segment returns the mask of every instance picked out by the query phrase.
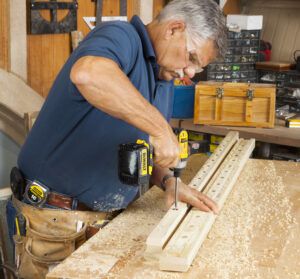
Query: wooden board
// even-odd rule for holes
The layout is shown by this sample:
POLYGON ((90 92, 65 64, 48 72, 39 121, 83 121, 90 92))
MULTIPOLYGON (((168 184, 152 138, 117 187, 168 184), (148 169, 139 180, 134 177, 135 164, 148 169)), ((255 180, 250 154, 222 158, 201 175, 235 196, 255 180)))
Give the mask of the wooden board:
POLYGON ((24 114, 30 112, 35 111, 39 111, 44 101, 44 99, 39 95, 22 80, 13 74, 0 69, 0 131, 4 132, 7 135, 20 145, 24 143, 24 141, 26 134, 24 122, 24 114))
MULTIPOLYGON (((143 259, 147 236, 159 222, 166 212, 163 192, 154 186, 144 196, 137 200, 107 226, 76 251, 65 261, 54 269, 48 274, 47 279, 56 279, 60 278, 71 279, 118 278, 141 278, 154 279, 159 278, 172 279, 227 278, 243 279, 248 278, 264 279, 269 278, 276 278, 295 279, 300 273, 299 259, 300 209, 300 163, 249 159, 208 236, 204 242, 191 267, 186 273, 160 271, 156 262, 143 259), (117 260, 113 268, 106 274, 101 272, 101 260, 109 256, 117 260)), ((194 155, 189 158, 188 171, 193 175, 203 160, 202 156, 194 155)))
POLYGON ((28 112, 24 114, 24 122, 26 133, 28 134, 31 129, 33 126, 38 116, 39 112, 40 111, 35 111, 33 112, 28 112))
MULTIPOLYGON (((188 210, 188 206, 186 204, 179 202, 177 211, 171 207, 158 225, 151 233, 148 237, 146 242, 147 248, 145 254, 146 258, 158 259, 162 250, 166 243, 170 238, 182 220, 185 216, 188 210)), ((190 187, 194 188, 199 191, 202 191, 205 187, 209 180, 212 176, 232 147, 238 139, 238 133, 234 132, 230 132, 224 139, 209 159, 208 159, 189 184, 190 187)))
POLYGON ((21 78, 25 81, 27 81, 27 36, 26 25, 27 21, 26 14, 26 0, 19 1, 21 0, 10 0, 9 6, 10 10, 10 32, 9 37, 10 43, 10 71, 15 74, 21 78))
POLYGON ((153 19, 153 0, 139 0, 139 9, 138 13, 140 17, 144 24, 149 24, 153 19))
POLYGON ((195 124, 221 125, 236 126, 265 127, 270 128, 274 128, 275 112, 275 93, 276 89, 274 85, 258 84, 234 83, 212 82, 201 82, 196 85, 195 99, 194 120, 195 124), (249 92, 253 94, 252 98, 248 97, 249 92))
POLYGON ((166 1, 164 0, 153 0, 153 18, 155 18, 163 8, 166 5, 166 1))
MULTIPOLYGON (((182 223, 164 249, 160 259, 160 269, 164 270, 186 272, 189 268, 196 255, 212 226, 217 216, 212 213, 203 212, 193 208, 186 216, 182 223)), ((240 139, 228 155, 218 171, 208 186, 207 195, 217 203, 220 209, 221 209, 231 190, 247 161, 255 146, 255 140, 246 140, 240 139)))
POLYGON ((269 61, 265 61, 263 62, 256 62, 255 67, 256 65, 256 69, 272 70, 275 71, 286 71, 290 70, 293 64, 291 63, 283 62, 269 61))
POLYGON ((9 1, 7 0, 1 0, 0 3, 0 68, 4 69, 5 70, 9 70, 10 66, 9 61, 9 1))
POLYGON ((239 0, 227 0, 223 8, 223 11, 225 15, 232 14, 240 14, 241 12, 241 4, 239 0))
POLYGON ((187 119, 183 120, 173 119, 170 124, 174 127, 180 127, 188 130, 205 133, 219 135, 226 135, 230 131, 239 131, 240 137, 248 139, 250 138, 254 138, 258 141, 283 145, 298 147, 300 147, 300 132, 296 129, 292 129, 284 127, 284 124, 277 124, 273 129, 242 127, 219 126, 199 125, 193 124, 193 119, 187 119))

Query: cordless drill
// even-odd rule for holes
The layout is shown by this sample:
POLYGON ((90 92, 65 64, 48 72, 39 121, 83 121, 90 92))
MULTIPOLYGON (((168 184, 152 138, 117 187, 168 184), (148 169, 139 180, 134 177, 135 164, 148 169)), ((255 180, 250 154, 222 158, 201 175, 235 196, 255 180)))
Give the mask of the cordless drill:
MULTIPOLYGON (((135 186, 139 187, 140 196, 146 191, 149 185, 151 174, 152 176, 153 164, 153 149, 152 145, 143 140, 138 139, 135 143, 120 144, 118 154, 118 172, 119 180, 123 183, 128 185, 135 186)), ((173 169, 176 180, 175 185, 175 209, 177 209, 178 195, 178 178, 183 170, 186 166, 188 157, 188 135, 187 131, 179 129, 175 129, 174 132, 177 136, 180 147, 180 156, 178 165, 173 169)))
POLYGON ((118 159, 118 173, 119 179, 122 183, 133 186, 139 187, 139 192, 140 196, 146 191, 149 186, 150 178, 152 174, 153 166, 153 147, 145 141, 140 139, 133 143, 119 144, 118 159))

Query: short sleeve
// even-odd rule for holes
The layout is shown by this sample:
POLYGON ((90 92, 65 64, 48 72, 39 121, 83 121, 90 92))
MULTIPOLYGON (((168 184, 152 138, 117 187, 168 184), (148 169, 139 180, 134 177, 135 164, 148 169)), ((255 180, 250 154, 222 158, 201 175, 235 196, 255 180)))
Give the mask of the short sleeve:
POLYGON ((104 57, 112 60, 116 62, 123 71, 127 74, 131 71, 137 58, 139 46, 138 40, 138 36, 133 27, 129 23, 123 22, 106 22, 92 30, 84 40, 80 44, 75 51, 74 55, 76 60, 84 56, 95 56, 104 57))

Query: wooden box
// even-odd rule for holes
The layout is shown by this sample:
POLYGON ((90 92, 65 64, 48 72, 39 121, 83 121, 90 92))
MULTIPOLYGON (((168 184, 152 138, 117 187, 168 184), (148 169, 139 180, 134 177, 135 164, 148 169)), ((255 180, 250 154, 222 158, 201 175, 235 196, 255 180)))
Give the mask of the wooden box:
POLYGON ((201 82, 196 85, 195 96, 194 119, 195 124, 221 125, 236 126, 241 126, 264 127, 270 128, 274 127, 275 113, 275 105, 276 89, 275 85, 269 84, 226 83, 220 82, 201 82))

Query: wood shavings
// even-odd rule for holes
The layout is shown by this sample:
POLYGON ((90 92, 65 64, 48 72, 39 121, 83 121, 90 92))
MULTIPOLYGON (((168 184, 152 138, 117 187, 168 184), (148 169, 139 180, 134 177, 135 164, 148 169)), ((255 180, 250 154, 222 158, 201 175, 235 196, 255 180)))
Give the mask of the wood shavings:
MULTIPOLYGON (((246 165, 224 207, 188 272, 184 273, 164 272, 158 270, 157 263, 144 260, 143 255, 146 247, 145 243, 149 234, 164 215, 166 211, 162 191, 157 188, 153 188, 75 252, 65 263, 60 265, 51 272, 51 279, 64 278, 82 278, 86 279, 101 278, 172 279, 174 278, 193 279, 207 278, 212 279, 272 279, 276 278, 293 279, 300 279, 300 268, 299 264, 300 246, 299 238, 300 232, 300 227, 298 223, 300 219, 300 193, 299 189, 300 179, 300 164, 291 163, 289 168, 289 162, 276 162, 250 159, 246 165), (107 275, 101 273, 98 258, 101 259, 101 255, 106 255, 119 259, 107 275), (85 267, 93 266, 93 270, 85 267), (82 261, 87 261, 83 266, 82 261), (288 169, 294 170, 288 173, 288 169), (94 272, 98 267, 98 273, 94 272)), ((199 170, 199 164, 191 158, 191 163, 199 170)))
MULTIPOLYGON (((227 201, 227 205, 223 210, 217 220, 197 259, 195 260, 200 270, 214 270, 214 278, 230 279, 233 278, 275 278, 270 274, 260 274, 258 268, 262 266, 275 266, 276 260, 280 255, 288 237, 290 228, 296 221, 291 214, 291 204, 285 193, 284 187, 281 179, 277 174, 272 162, 269 162, 266 167, 260 168, 259 162, 249 161, 246 170, 242 174, 237 182, 235 190, 227 201), (253 253, 254 248, 259 248, 257 253, 253 253), (260 186, 257 188, 257 181, 260 181, 260 186), (247 177, 247 182, 242 178, 247 177)), ((284 278, 295 278, 289 276, 284 278)))

